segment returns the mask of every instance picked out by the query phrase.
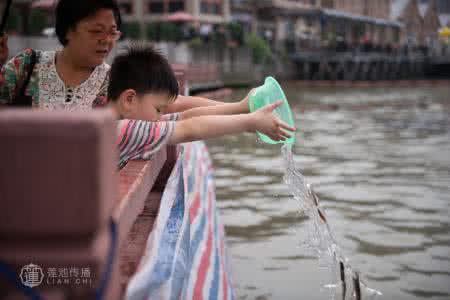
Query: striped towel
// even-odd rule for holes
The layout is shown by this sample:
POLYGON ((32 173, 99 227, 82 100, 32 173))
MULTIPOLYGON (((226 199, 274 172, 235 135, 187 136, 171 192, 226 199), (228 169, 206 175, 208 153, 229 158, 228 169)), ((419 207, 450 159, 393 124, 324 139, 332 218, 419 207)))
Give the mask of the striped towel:
POLYGON ((186 143, 181 146, 179 158, 169 179, 161 201, 159 213, 152 232, 149 237, 146 250, 138 271, 130 281, 126 294, 126 299, 134 300, 147 299, 193 299, 197 300, 208 299, 235 299, 231 279, 231 274, 226 251, 224 231, 216 208, 215 187, 212 164, 204 142, 186 143))

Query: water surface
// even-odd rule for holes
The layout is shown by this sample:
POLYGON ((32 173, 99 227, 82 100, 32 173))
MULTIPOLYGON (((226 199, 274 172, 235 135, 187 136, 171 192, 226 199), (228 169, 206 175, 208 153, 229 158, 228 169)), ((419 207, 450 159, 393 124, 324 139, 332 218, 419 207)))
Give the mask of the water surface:
MULTIPOLYGON (((368 285, 385 293, 383 299, 450 299, 450 87, 353 89, 349 88, 304 88, 294 83, 283 82, 283 86, 290 102, 296 112, 296 123, 299 129, 296 145, 293 150, 296 162, 309 182, 313 184, 322 201, 337 242, 346 256, 361 273, 368 285)), ((327 292, 321 292, 323 284, 329 283, 330 273, 328 268, 322 267, 302 243, 308 234, 307 218, 299 213, 299 203, 292 199, 283 180, 283 164, 280 147, 259 143, 255 135, 246 134, 208 142, 216 170, 217 197, 227 232, 238 299, 329 299, 327 292)), ((232 98, 239 99, 245 94, 245 90, 236 90, 232 98)))

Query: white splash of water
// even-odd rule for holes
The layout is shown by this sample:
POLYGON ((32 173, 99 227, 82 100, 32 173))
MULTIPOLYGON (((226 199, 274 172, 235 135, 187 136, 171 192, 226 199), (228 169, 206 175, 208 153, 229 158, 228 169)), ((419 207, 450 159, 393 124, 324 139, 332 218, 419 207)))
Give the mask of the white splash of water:
POLYGON ((319 265, 331 270, 331 276, 330 283, 323 286, 323 289, 331 291, 331 299, 356 299, 355 290, 355 280, 360 283, 361 299, 375 299, 379 296, 383 296, 381 292, 370 288, 363 282, 359 278, 358 272, 352 268, 347 258, 342 255, 340 249, 335 241, 334 237, 327 221, 326 216, 318 198, 311 185, 307 183, 299 168, 296 167, 290 147, 286 145, 282 147, 282 155, 285 165, 285 172, 284 181, 288 186, 293 198, 299 202, 301 212, 308 216, 311 222, 308 235, 302 244, 308 248, 319 260, 319 265), (341 266, 343 269, 345 280, 341 280, 341 266))

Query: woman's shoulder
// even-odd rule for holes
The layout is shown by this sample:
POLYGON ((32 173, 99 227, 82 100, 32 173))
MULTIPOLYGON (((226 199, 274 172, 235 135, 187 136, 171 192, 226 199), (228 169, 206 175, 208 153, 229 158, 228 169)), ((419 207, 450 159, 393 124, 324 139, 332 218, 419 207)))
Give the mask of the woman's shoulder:
POLYGON ((33 55, 33 51, 36 55, 40 56, 47 55, 51 55, 55 53, 55 51, 47 51, 34 49, 30 48, 27 48, 17 53, 13 58, 21 57, 26 58, 30 57, 33 55))
POLYGON ((24 49, 11 58, 3 67, 2 69, 2 73, 9 74, 10 78, 12 76, 17 76, 17 75, 22 73, 24 69, 26 69, 30 64, 32 60, 32 56, 33 50, 31 49, 24 49))
POLYGON ((31 63, 33 55, 35 55, 36 61, 36 62, 40 62, 47 59, 47 60, 51 60, 54 55, 55 51, 49 51, 37 50, 30 48, 28 48, 21 51, 14 56, 9 62, 9 63, 14 65, 14 66, 18 67, 21 65, 26 65, 31 63))
POLYGON ((28 48, 21 51, 11 58, 7 64, 11 66, 14 66, 16 69, 21 67, 21 66, 30 62, 32 56, 33 50, 34 49, 28 48))

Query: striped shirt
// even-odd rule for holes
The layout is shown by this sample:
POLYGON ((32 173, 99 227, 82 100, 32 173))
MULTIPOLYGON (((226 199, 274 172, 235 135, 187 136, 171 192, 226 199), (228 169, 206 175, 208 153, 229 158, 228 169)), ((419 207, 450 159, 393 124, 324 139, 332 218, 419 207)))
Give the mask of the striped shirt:
POLYGON ((163 115, 159 122, 152 122, 140 120, 123 119, 118 121, 118 125, 117 130, 118 134, 117 143, 119 150, 119 162, 118 166, 120 170, 131 160, 150 160, 156 152, 160 150, 169 140, 175 128, 175 121, 179 119, 179 114, 171 114, 163 115))

